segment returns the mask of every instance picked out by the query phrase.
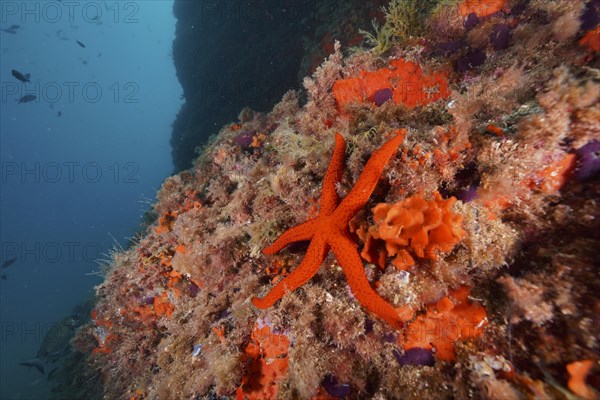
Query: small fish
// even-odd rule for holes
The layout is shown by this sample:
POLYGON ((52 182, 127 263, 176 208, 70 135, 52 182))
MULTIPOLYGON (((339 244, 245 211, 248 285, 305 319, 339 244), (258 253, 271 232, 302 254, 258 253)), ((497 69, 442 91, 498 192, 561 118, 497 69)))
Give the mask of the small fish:
POLYGON ((1 279, 3 280, 7 280, 7 275, 4 273, 1 274, 1 279))
POLYGON ((14 34, 18 33, 14 30, 8 29, 0 29, 3 31, 9 33, 14 34))
POLYGON ((30 73, 24 74, 14 69, 12 69, 12 76, 19 80, 20 81, 25 83, 26 82, 30 82, 30 73))
POLYGON ((16 257, 9 259, 5 261, 4 262, 1 267, 3 269, 10 267, 13 264, 17 261, 17 257, 16 257))
POLYGON ((7 29, 15 30, 20 28, 20 25, 12 24, 14 25, 12 25, 7 29))
POLYGON ((73 318, 71 315, 53 324, 53 329, 49 329, 43 339, 35 358, 20 362, 20 365, 28 367, 34 367, 49 380, 60 365, 56 365, 58 361, 62 359, 71 352, 71 348, 70 341, 74 334, 77 327, 81 324, 82 320, 73 318))
POLYGON ((57 117, 61 117, 62 116, 62 112, 60 111, 57 112, 57 117))
POLYGON ((77 40, 76 39, 77 44, 81 47, 84 48, 86 47, 85 44, 84 44, 81 42, 77 40))
POLYGON ((37 99, 35 95, 26 95, 17 100, 18 104, 31 102, 37 99))

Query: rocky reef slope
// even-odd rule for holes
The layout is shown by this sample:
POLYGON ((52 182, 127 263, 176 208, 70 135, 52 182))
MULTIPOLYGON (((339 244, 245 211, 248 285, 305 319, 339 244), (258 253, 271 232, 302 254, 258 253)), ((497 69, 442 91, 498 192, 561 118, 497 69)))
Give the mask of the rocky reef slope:
MULTIPOLYGON (((89 324, 79 331, 74 343, 87 356, 84 377, 100 377, 105 398, 160 399, 201 398, 309 398, 442 399, 597 398, 599 393, 600 269, 600 75, 598 2, 577 0, 443 1, 427 10, 410 10, 410 1, 390 1, 368 47, 353 51, 337 43, 328 58, 303 82, 304 92, 288 91, 269 113, 244 110, 206 145, 192 167, 164 181, 154 208, 159 217, 130 249, 114 254, 89 324), (365 203, 328 220, 339 225, 319 225, 333 239, 332 252, 315 254, 320 245, 295 243, 279 251, 261 251, 289 228, 327 213, 371 184, 365 203), (385 160, 378 151, 404 128, 407 134, 385 160), (273 305, 257 301, 278 285, 285 290, 273 305), (375 158, 384 165, 380 174, 365 166, 375 158), (367 305, 375 297, 384 300, 385 310, 367 305), (335 143, 336 131, 346 139, 346 149, 335 143), (419 25, 419 30, 405 30, 406 21, 419 25), (308 271, 324 258, 319 271, 308 271)), ((311 239, 306 228, 292 239, 311 239)))

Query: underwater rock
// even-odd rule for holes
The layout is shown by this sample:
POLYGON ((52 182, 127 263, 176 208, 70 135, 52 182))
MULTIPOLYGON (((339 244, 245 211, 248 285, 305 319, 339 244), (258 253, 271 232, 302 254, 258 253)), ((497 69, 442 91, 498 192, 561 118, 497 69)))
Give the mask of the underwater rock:
MULTIPOLYGON (((113 252, 105 279, 97 288, 92 321, 77 331, 73 344, 81 353, 81 372, 70 382, 87 382, 91 375, 99 381, 93 394, 60 398, 237 398, 243 399, 334 398, 526 398, 534 392, 544 399, 557 392, 535 363, 549 366, 554 379, 576 395, 585 384, 597 389, 597 328, 600 280, 596 269, 600 227, 599 137, 597 55, 578 44, 579 35, 556 35, 565 19, 574 26, 589 1, 470 1, 436 3, 442 10, 418 12, 428 30, 414 37, 392 37, 386 54, 336 43, 324 63, 318 59, 301 92, 289 91, 271 111, 237 110, 195 160, 190 169, 166 179, 157 195, 153 214, 140 237, 125 250, 113 252), (358 204, 345 210, 355 217, 335 228, 325 223, 318 229, 343 231, 327 259, 305 234, 283 233, 300 222, 313 220, 343 202, 358 204), (395 129, 406 128, 406 137, 375 174, 363 174, 367 162, 395 129), (398 325, 363 306, 348 284, 351 279, 384 300, 398 325), (264 250, 281 235, 299 242, 266 258, 264 250), (355 202, 352 186, 360 180, 375 186, 366 202, 355 202), (279 285, 285 295, 260 309, 251 300, 264 296, 279 285), (328 167, 338 132, 348 144, 328 167), (575 361, 593 360, 589 374, 567 367, 575 361), (502 368, 481 369, 489 358, 504 361, 502 368), (465 18, 482 20, 468 32, 463 25, 465 18), (293 291, 283 283, 291 278, 303 288, 293 291), (348 259, 359 273, 344 274, 348 259), (362 257, 352 252, 364 242, 362 257)), ((404 14, 389 11, 408 2, 392 0, 384 11, 379 7, 358 27, 369 30, 372 18, 380 18, 379 31, 372 34, 374 40, 386 41, 387 28, 402 26, 404 14)), ((201 133, 204 107, 195 108, 191 101, 174 132, 201 133)), ((179 58, 191 52, 180 43, 193 20, 186 11, 177 25, 179 58)), ((275 64, 284 57, 267 46, 264 55, 238 50, 236 57, 261 57, 275 64)), ((185 68, 177 67, 182 80, 191 80, 198 67, 191 58, 185 68)), ((340 27, 324 21, 317 32, 333 32, 340 27)), ((187 84, 186 99, 202 93, 187 84)), ((176 12, 194 3, 176 0, 176 12)), ((174 141, 193 153, 191 141, 174 141)))

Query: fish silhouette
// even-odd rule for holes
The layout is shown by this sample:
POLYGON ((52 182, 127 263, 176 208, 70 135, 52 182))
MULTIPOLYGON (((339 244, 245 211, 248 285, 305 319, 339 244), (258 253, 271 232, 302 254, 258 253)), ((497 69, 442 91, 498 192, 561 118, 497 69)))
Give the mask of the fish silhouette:
POLYGON ((30 82, 30 73, 24 74, 14 69, 12 69, 12 76, 19 80, 20 81, 25 83, 26 82, 30 82))
POLYGON ((31 102, 35 100, 36 98, 36 96, 34 95, 24 95, 26 96, 22 96, 20 99, 16 100, 18 101, 18 104, 31 102))
POLYGON ((48 379, 50 379, 53 372, 59 367, 55 364, 71 352, 71 348, 70 341, 74 334, 76 329, 83 322, 80 317, 76 315, 72 315, 54 323, 51 330, 49 329, 42 342, 37 353, 36 357, 19 363, 21 366, 34 367, 48 379))
POLYGON ((17 261, 17 257, 16 257, 9 259, 3 262, 2 266, 0 267, 3 269, 10 267, 11 265, 17 261))

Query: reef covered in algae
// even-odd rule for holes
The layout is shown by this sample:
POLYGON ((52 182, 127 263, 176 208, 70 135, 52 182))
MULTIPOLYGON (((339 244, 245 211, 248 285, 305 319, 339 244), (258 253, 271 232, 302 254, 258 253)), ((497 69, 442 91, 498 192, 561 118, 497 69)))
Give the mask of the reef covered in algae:
MULTIPOLYGON (((371 35, 386 39, 386 45, 349 51, 336 43, 329 56, 304 83, 304 92, 289 91, 268 114, 245 109, 203 148, 193 167, 165 180, 153 209, 158 217, 129 249, 114 254, 89 323, 78 332, 73 344, 87 356, 78 381, 97 376, 105 398, 158 399, 202 398, 283 399, 372 398, 376 399, 457 398, 522 399, 531 398, 598 398, 600 391, 600 273, 600 52, 599 6, 597 1, 461 1, 443 1, 423 13, 418 35, 390 31, 371 35), (331 233, 333 252, 317 253, 301 243, 262 254, 285 230, 326 213, 343 226, 316 228, 331 233), (343 218, 331 210, 356 193, 373 184, 365 203, 343 218), (375 295, 394 311, 400 323, 394 327, 379 311, 364 304, 375 295), (382 160, 379 149, 403 128, 406 135, 388 159, 382 160), (256 302, 279 284, 286 292, 273 305, 256 302), (356 279, 346 272, 349 256, 358 253, 363 267, 356 279), (381 174, 363 173, 373 158, 383 163, 381 174), (298 278, 297 268, 305 270, 325 258, 317 273, 298 278), (337 131, 346 139, 345 152, 338 142, 337 131)), ((384 10, 379 30, 402 25, 401 1, 393 1, 384 10)), ((303 231, 292 239, 312 239, 303 231)))

